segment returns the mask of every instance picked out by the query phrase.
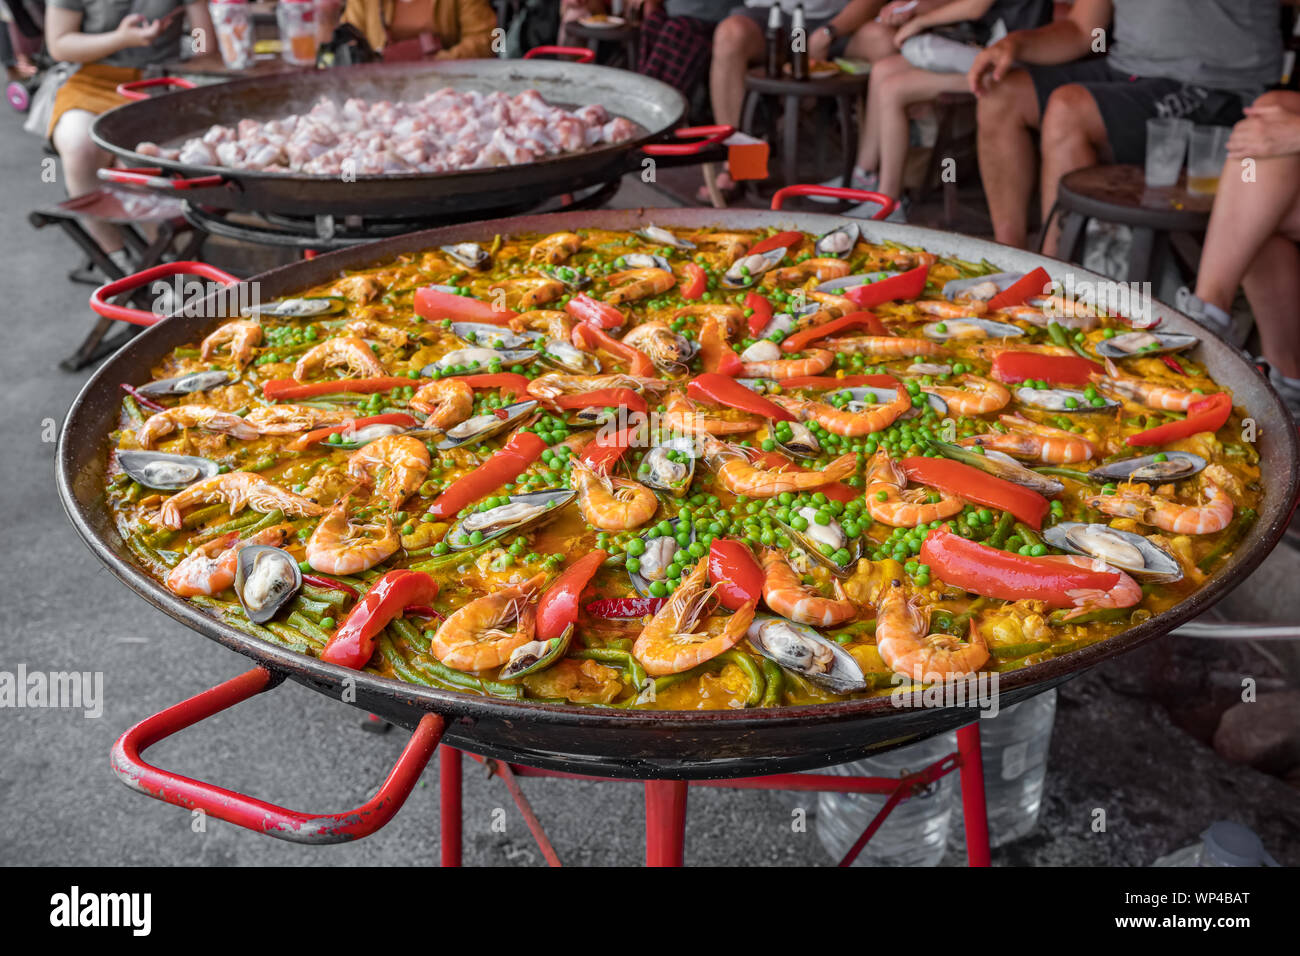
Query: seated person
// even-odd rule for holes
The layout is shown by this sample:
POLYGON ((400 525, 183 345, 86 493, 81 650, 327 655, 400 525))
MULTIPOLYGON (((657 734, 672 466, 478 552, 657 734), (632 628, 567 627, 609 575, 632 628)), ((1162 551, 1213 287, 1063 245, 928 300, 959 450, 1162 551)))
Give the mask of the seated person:
POLYGON ((1276 91, 1266 93, 1246 109, 1246 117, 1234 127, 1228 146, 1228 157, 1221 176, 1204 245, 1194 295, 1179 294, 1178 308, 1221 336, 1232 340, 1231 305, 1239 285, 1244 289, 1259 331, 1264 357, 1270 365, 1270 381, 1300 420, 1300 247, 1300 92, 1276 91), (1244 160, 1252 160, 1253 179, 1244 175, 1244 160))
MULTIPOLYGON (((1043 216, 1052 209, 1061 177, 1070 171, 1104 162, 1143 164, 1145 153, 1145 120, 1156 117, 1182 117, 1203 125, 1229 125, 1241 118, 1243 106, 1281 76, 1281 44, 1278 0, 1076 0, 1067 18, 1036 29, 1014 32, 980 53, 968 75, 971 90, 978 96, 979 162, 997 241, 1017 246, 1026 245, 1029 202, 1038 165, 1032 132, 1041 129, 1042 157, 1040 187, 1043 216), (1105 40, 1107 56, 1089 58, 1100 38, 1105 40)), ((1055 255, 1058 232, 1054 227, 1045 238, 1044 253, 1055 255)))
POLYGON ((401 55, 401 59, 418 58, 422 53, 436 59, 484 58, 493 56, 492 32, 498 25, 496 14, 488 0, 347 0, 340 20, 360 30, 370 47, 379 53, 400 43, 408 43, 413 56, 401 55))
POLYGON ((734 0, 648 0, 643 4, 638 63, 638 72, 673 86, 689 98, 707 70, 711 53, 713 35, 717 25, 734 6, 734 0))
MULTIPOLYGON (((96 116, 127 101, 115 91, 119 84, 140 79, 143 67, 179 57, 183 13, 191 28, 215 36, 205 0, 183 4, 178 0, 139 0, 130 7, 136 12, 126 12, 128 5, 114 0, 48 0, 45 21, 46 44, 52 59, 82 64, 56 92, 48 135, 62 162, 64 183, 71 198, 100 188, 96 170, 112 163, 111 155, 94 144, 88 133, 96 116)), ((85 225, 101 247, 123 271, 131 271, 118 229, 93 219, 85 225)), ((203 56, 216 59, 215 50, 203 56)))

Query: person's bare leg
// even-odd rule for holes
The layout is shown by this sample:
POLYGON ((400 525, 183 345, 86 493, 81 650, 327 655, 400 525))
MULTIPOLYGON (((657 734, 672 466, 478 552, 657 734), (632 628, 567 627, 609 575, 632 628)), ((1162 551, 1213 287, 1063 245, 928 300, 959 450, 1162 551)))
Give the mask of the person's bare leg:
POLYGON ((879 61, 895 55, 898 51, 893 42, 895 28, 874 20, 870 20, 857 29, 852 35, 846 45, 845 56, 854 59, 866 59, 875 64, 879 61))
MULTIPOLYGON (((61 160, 64 185, 70 197, 76 197, 100 188, 96 170, 111 164, 113 156, 94 145, 88 133, 96 115, 85 110, 75 109, 63 113, 55 127, 51 138, 61 160)), ((84 222, 85 227, 105 251, 111 253, 123 247, 123 239, 120 231, 113 226, 88 218, 84 222)))
POLYGON ((908 107, 916 103, 931 101, 941 93, 967 89, 967 81, 964 73, 937 73, 908 66, 904 69, 896 70, 881 85, 877 122, 880 140, 879 191, 892 197, 901 197, 904 172, 910 141, 908 107))
POLYGON ((747 67, 763 54, 765 46, 762 31, 754 21, 745 16, 731 16, 720 22, 714 32, 712 61, 710 71, 710 94, 715 123, 739 126, 744 95, 744 78, 747 67))
POLYGON ((873 65, 867 96, 867 103, 856 162, 857 167, 866 172, 877 171, 880 161, 879 118, 882 112, 881 97, 891 77, 903 71, 913 69, 899 53, 881 60, 873 65))
MULTIPOLYGON (((1086 87, 1078 84, 1066 84, 1054 90, 1049 98, 1042 120, 1042 161, 1040 187, 1042 214, 1045 220, 1055 203, 1061 178, 1069 172, 1094 165, 1110 154, 1109 139, 1095 100, 1086 87)), ((1059 225, 1055 220, 1047 229, 1042 248, 1044 254, 1055 257, 1059 240, 1059 225)))
POLYGON ((1024 70, 1014 70, 994 87, 980 95, 977 106, 978 128, 978 162, 989 207, 996 241, 1023 248, 1026 244, 1028 208, 1038 164, 1032 134, 1040 125, 1040 115, 1032 80, 1024 70))
POLYGON ((1260 335, 1263 355, 1278 372, 1289 378, 1300 378, 1300 248, 1296 245, 1300 236, 1300 207, 1293 207, 1291 235, 1276 234, 1270 237, 1258 251, 1253 264, 1244 277, 1243 286, 1260 335))

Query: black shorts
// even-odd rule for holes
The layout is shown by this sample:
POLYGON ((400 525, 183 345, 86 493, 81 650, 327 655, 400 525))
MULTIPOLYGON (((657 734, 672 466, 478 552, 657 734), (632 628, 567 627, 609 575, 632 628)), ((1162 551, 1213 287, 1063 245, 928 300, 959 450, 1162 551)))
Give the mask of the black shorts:
MULTIPOLYGON (((728 16, 742 16, 751 20, 759 27, 760 31, 765 32, 769 13, 766 7, 752 7, 738 6, 729 11, 728 16)), ((843 56, 849 40, 849 36, 840 36, 833 41, 830 48, 830 58, 843 56)), ((806 18, 806 30, 809 35, 827 23, 831 18, 806 18)), ((784 25, 787 32, 789 31, 789 16, 784 16, 784 25)))
POLYGON ((1113 69, 1102 56, 1058 65, 1026 67, 1036 92, 1041 117, 1052 92, 1060 86, 1077 83, 1087 89, 1096 103, 1107 133, 1115 162, 1140 165, 1144 162, 1146 147, 1146 120, 1152 118, 1184 118, 1203 125, 1231 126, 1242 118, 1244 102, 1240 93, 1189 85, 1173 79, 1135 77, 1113 69))

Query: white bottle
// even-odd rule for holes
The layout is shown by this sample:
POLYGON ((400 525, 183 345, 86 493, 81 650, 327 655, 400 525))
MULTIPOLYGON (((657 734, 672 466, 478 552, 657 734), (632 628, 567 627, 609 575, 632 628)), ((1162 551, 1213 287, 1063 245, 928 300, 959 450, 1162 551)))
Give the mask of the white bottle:
POLYGON ((1258 836, 1246 826, 1230 821, 1216 821, 1201 834, 1202 842, 1180 849, 1158 859, 1151 865, 1157 867, 1237 867, 1280 866, 1264 848, 1258 836))

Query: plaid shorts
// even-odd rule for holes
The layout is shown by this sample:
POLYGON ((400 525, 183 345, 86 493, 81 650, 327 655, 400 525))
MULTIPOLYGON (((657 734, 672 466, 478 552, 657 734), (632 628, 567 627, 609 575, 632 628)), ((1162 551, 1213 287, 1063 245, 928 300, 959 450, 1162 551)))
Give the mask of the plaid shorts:
POLYGON ((687 16, 668 17, 661 6, 656 4, 647 11, 641 28, 639 54, 639 73, 669 84, 688 96, 707 71, 711 55, 712 38, 716 23, 687 16))

